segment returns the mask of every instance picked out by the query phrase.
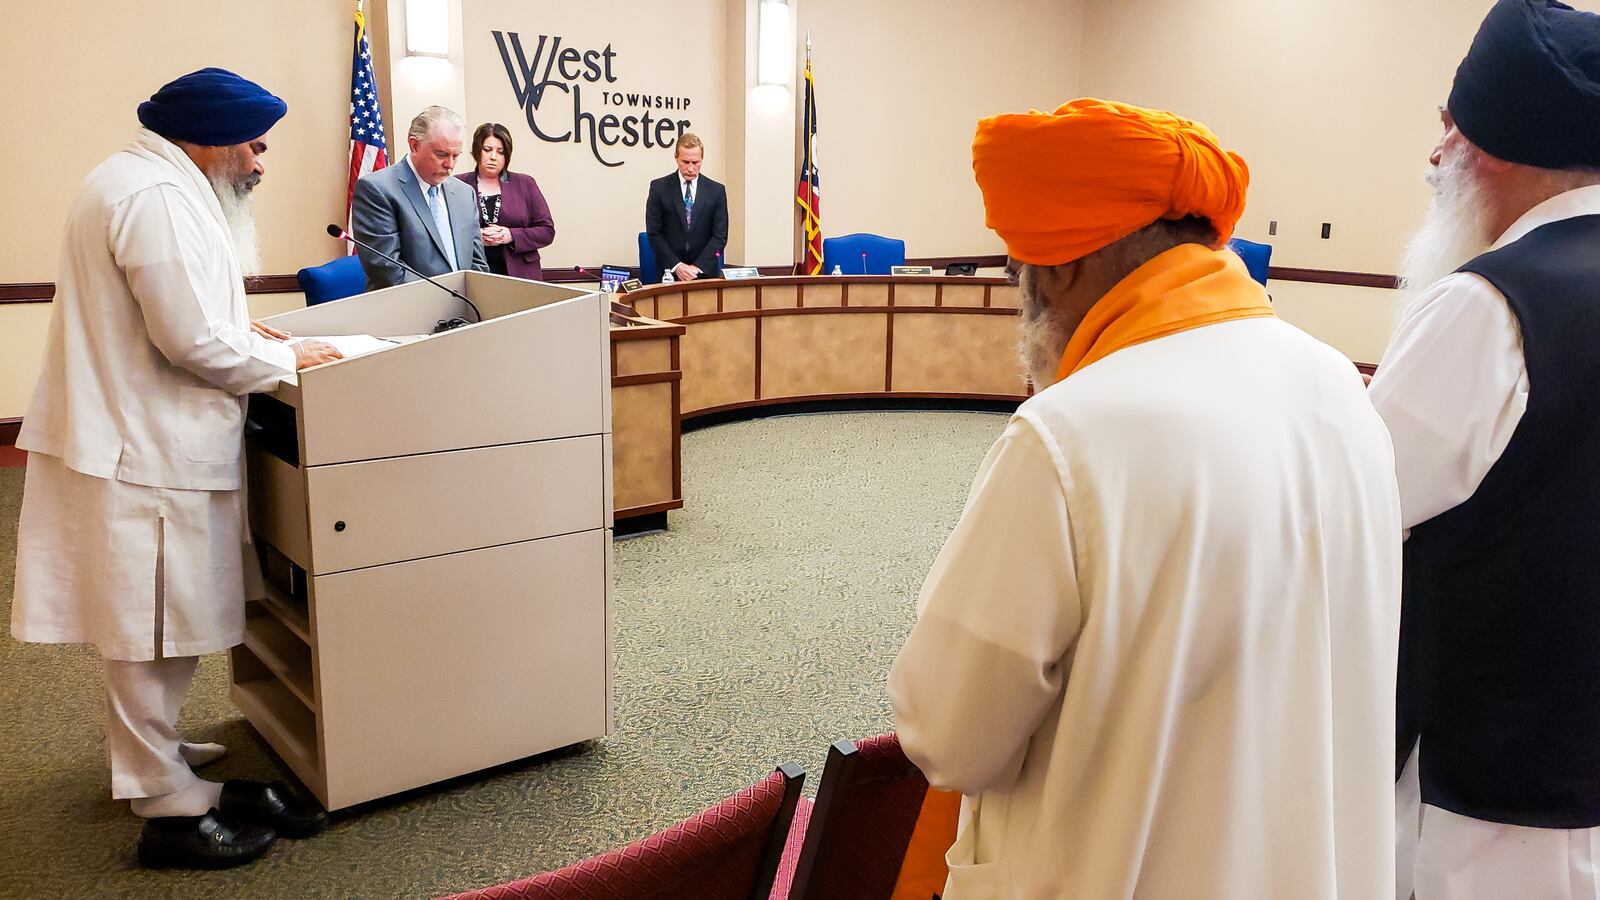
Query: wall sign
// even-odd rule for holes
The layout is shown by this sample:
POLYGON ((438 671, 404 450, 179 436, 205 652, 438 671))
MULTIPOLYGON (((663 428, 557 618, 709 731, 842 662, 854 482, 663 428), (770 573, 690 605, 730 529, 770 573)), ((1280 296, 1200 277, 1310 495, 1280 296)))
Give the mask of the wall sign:
POLYGON ((618 54, 608 42, 603 49, 583 49, 564 45, 561 36, 539 35, 530 58, 518 33, 492 31, 507 75, 531 133, 544 142, 586 144, 594 158, 606 168, 624 165, 623 148, 667 148, 692 125, 687 115, 691 105, 690 97, 615 88, 619 81, 617 70, 618 54))

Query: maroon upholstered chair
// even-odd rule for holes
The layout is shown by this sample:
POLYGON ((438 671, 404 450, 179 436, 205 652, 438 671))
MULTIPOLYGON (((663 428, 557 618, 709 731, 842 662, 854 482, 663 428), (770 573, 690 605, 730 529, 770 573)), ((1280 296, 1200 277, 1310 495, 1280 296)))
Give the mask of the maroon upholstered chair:
POLYGON ((514 882, 454 895, 454 900, 646 900, 650 898, 702 898, 706 900, 767 900, 805 776, 797 764, 785 763, 765 779, 706 810, 649 837, 568 866, 514 882))
POLYGON ((809 821, 803 824, 804 839, 786 900, 887 900, 893 892, 929 786, 924 776, 904 754, 896 735, 890 734, 855 742, 841 741, 832 744, 809 821))

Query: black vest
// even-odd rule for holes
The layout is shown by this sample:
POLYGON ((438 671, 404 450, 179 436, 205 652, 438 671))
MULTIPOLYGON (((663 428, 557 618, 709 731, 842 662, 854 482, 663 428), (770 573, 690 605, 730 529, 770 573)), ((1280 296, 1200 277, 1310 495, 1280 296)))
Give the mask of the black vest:
POLYGON ((1424 802, 1480 820, 1550 828, 1584 828, 1600 825, 1600 215, 1549 223, 1509 245, 1476 258, 1460 270, 1480 275, 1503 293, 1520 327, 1529 385, 1528 406, 1503 454, 1468 501, 1415 527, 1405 545, 1399 685, 1399 765, 1421 735, 1421 781, 1424 802))

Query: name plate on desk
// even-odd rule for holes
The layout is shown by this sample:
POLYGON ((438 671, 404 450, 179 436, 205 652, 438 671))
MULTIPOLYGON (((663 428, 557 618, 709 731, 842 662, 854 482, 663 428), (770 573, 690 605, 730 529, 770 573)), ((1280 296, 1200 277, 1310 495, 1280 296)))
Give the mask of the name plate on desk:
POLYGON ((756 267, 744 266, 739 267, 727 267, 723 268, 721 274, 723 278, 732 280, 741 279, 749 279, 759 277, 759 271, 756 267))
POLYGON ((893 276, 931 276, 933 272, 932 266, 891 266, 890 273, 893 276))

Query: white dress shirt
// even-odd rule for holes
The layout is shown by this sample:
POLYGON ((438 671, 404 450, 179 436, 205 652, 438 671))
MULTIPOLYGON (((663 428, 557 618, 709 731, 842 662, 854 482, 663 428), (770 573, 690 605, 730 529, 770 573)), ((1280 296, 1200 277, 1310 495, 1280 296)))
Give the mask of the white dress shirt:
MULTIPOLYGON (((1455 273, 1431 285, 1406 308, 1370 386, 1370 396, 1388 425, 1395 447, 1404 528, 1409 529, 1470 499, 1505 449, 1527 406, 1529 386, 1518 327, 1503 295, 1486 280, 1472 273, 1455 273)), ((1493 245, 1494 250, 1516 241, 1542 225, 1582 215, 1600 214, 1600 185, 1565 192, 1540 203, 1516 221, 1493 245)))
MULTIPOLYGON (((1406 309, 1369 389, 1371 398, 1390 430, 1395 450, 1404 528, 1409 529, 1469 500, 1505 450, 1527 407, 1530 389, 1518 326, 1503 294, 1480 275, 1455 272, 1430 286, 1406 309)), ((1600 898, 1600 885, 1593 876, 1600 861, 1600 829, 1546 829, 1481 821, 1421 803, 1418 773, 1420 744, 1409 760, 1397 789, 1397 900, 1494 900, 1511 896, 1600 898)), ((1492 246, 1498 249, 1519 240, 1541 226, 1577 216, 1600 214, 1600 185, 1560 193, 1523 214, 1492 246)))

